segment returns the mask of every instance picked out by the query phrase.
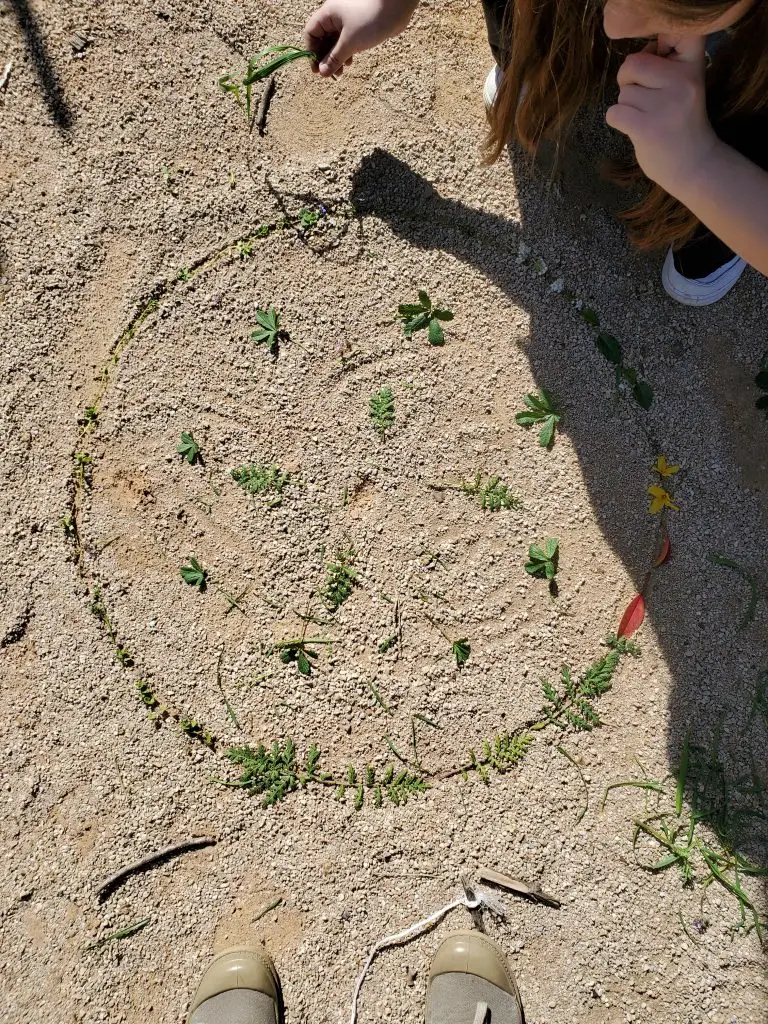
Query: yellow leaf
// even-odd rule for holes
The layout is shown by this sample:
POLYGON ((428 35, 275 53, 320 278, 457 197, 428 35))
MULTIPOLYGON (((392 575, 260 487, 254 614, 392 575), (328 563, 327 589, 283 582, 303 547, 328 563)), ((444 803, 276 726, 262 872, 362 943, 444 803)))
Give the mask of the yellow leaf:
POLYGON ((660 455, 657 460, 653 468, 662 478, 676 474, 680 469, 680 465, 669 465, 664 455, 660 455))

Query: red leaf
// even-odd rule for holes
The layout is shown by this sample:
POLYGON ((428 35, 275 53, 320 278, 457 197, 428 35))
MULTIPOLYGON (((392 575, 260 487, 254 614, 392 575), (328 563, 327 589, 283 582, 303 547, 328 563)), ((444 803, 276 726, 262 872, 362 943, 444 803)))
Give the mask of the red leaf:
POLYGON ((671 550, 670 537, 665 533, 661 546, 659 554, 653 564, 654 568, 659 566, 665 562, 669 558, 671 550))
POLYGON ((638 594, 631 601, 623 615, 617 633, 618 638, 629 637, 640 627, 644 619, 645 613, 645 601, 642 594, 638 594))

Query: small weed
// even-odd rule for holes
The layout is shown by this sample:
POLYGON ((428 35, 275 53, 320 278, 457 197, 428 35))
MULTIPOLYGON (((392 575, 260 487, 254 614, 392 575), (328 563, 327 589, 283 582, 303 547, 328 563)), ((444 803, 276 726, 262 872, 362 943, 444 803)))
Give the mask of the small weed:
POLYGON ((323 214, 322 210, 318 211, 302 208, 299 212, 299 227, 305 232, 311 231, 318 223, 323 214))
POLYGON ((613 677, 621 655, 618 651, 613 650, 597 661, 578 679, 574 679, 568 666, 562 666, 559 688, 546 680, 542 680, 542 688, 546 701, 541 712, 543 721, 564 730, 568 725, 578 730, 590 731, 601 724, 600 717, 594 707, 594 701, 611 689, 613 677))
POLYGON ((212 749, 215 747, 215 742, 211 733, 203 728, 195 719, 180 718, 178 723, 181 730, 188 738, 195 740, 212 749))
POLYGON ((619 638, 616 634, 608 634, 605 639, 606 645, 620 654, 627 654, 635 657, 639 657, 641 653, 641 649, 637 643, 629 638, 623 637, 619 638))
POLYGON ((83 490, 89 491, 92 485, 93 458, 90 454, 83 452, 76 452, 74 456, 73 472, 79 488, 83 490))
POLYGON ((395 425, 395 410, 393 394, 390 388, 382 388, 371 397, 369 403, 369 415, 375 430, 383 438, 386 431, 395 425))
POLYGON ((184 581, 191 586, 196 586, 201 593, 206 589, 208 578, 208 571, 202 567, 195 557, 190 556, 189 563, 180 567, 180 573, 184 581))
POLYGON ((344 603, 351 594, 358 579, 358 574, 354 567, 356 553, 353 547, 345 549, 338 549, 336 553, 336 560, 326 565, 326 581, 319 593, 328 611, 335 612, 344 603))
POLYGON ((734 570, 749 585, 750 591, 749 599, 740 623, 740 628, 744 628, 751 623, 754 619, 759 599, 767 595, 762 594, 754 575, 734 560, 716 552, 710 552, 709 559, 713 564, 734 570))
POLYGON ((238 78, 233 72, 219 77, 219 86, 225 92, 233 95, 240 106, 244 108, 249 127, 256 112, 252 110, 252 86, 268 78, 285 65, 300 58, 317 59, 315 54, 295 46, 285 45, 277 45, 263 49, 249 59, 245 72, 238 78))
POLYGON ((195 440, 191 432, 183 432, 181 434, 181 440, 176 450, 190 465, 194 465, 196 461, 200 458, 200 446, 195 440))
POLYGON ((276 464, 246 464, 231 471, 232 479, 249 494, 270 494, 274 496, 268 501, 268 506, 273 508, 281 505, 283 492, 290 482, 292 476, 289 472, 281 470, 276 464))
POLYGON ((311 659, 316 661, 319 655, 310 645, 331 643, 332 641, 324 639, 299 637, 295 639, 285 640, 275 643, 273 649, 279 656, 282 663, 287 664, 296 662, 299 673, 307 676, 311 675, 312 668, 311 659))
POLYGON ((449 310, 434 306, 425 290, 419 290, 418 295, 419 302, 415 304, 401 304, 398 308, 398 315, 403 324, 403 328, 406 338, 411 338, 416 332, 427 329, 429 344, 436 346, 443 346, 445 339, 442 323, 453 320, 453 313, 449 310))
POLYGON ((78 421, 79 425, 83 428, 83 433, 89 432, 95 429, 98 425, 99 415, 98 408, 94 405, 85 408, 84 412, 78 421))
POLYGON ((66 539, 71 541, 75 541, 78 535, 77 524, 74 515, 70 514, 65 515, 59 520, 66 539))
POLYGON ((129 668, 134 666, 134 659, 128 650, 124 647, 118 646, 115 652, 115 659, 124 667, 129 668))
POLYGON ((555 579, 558 567, 559 553, 559 542, 555 537, 545 541, 543 546, 533 544, 528 547, 528 561, 524 566, 526 573, 537 578, 544 578, 553 583, 555 579))
POLYGON ((180 268, 177 273, 176 280, 183 282, 189 282, 192 278, 192 271, 188 268, 180 268))
POLYGON ((623 780, 608 787, 602 801, 604 807, 609 791, 624 786, 640 788, 646 792, 645 816, 634 819, 633 848, 638 864, 653 874, 675 867, 679 870, 683 886, 718 884, 738 902, 740 919, 734 927, 747 934, 754 929, 762 944, 765 924, 757 907, 742 885, 743 877, 765 877, 768 869, 754 863, 733 849, 733 829, 741 820, 766 819, 761 806, 755 807, 755 799, 761 802, 764 789, 761 779, 736 780, 732 785, 726 777, 725 769, 719 754, 720 730, 716 729, 710 749, 706 752, 685 738, 673 792, 665 784, 648 778, 623 780), (639 859, 638 847, 643 840, 662 855, 648 863, 639 859), (702 823, 708 824, 715 836, 715 840, 705 839, 697 832, 702 823), (691 811, 684 809, 684 794, 690 793, 691 811), (650 793, 656 794, 656 805, 649 808, 648 797, 650 793))
POLYGON ((539 434, 539 444, 543 447, 547 448, 551 445, 555 435, 555 429, 561 418, 551 398, 543 388, 539 393, 531 393, 525 396, 524 401, 528 409, 517 413, 515 417, 517 424, 527 427, 538 423, 541 427, 539 434))
POLYGON ((452 639, 440 624, 427 615, 427 621, 449 642, 451 649, 451 653, 456 662, 457 666, 460 670, 469 659, 471 652, 471 646, 466 638, 452 639))
POLYGON ((511 494, 507 485, 501 481, 498 476, 490 476, 485 480, 478 471, 474 480, 470 483, 463 481, 457 489, 466 494, 476 497, 481 508, 493 511, 497 511, 503 508, 518 510, 522 508, 522 501, 517 497, 511 494))
POLYGON ((599 351, 608 362, 615 367, 615 376, 617 392, 621 394, 621 386, 624 381, 629 387, 636 402, 646 411, 651 407, 653 400, 653 391, 650 385, 639 377, 637 370, 625 364, 621 345, 615 337, 600 329, 599 319, 596 312, 588 306, 582 305, 579 312, 583 320, 596 331, 595 343, 599 351))
POLYGON ((271 308, 266 310, 256 309, 256 319, 259 326, 250 334, 250 338, 257 344, 266 344, 270 354, 276 357, 278 356, 280 343, 288 339, 287 333, 280 328, 279 315, 275 309, 271 308))

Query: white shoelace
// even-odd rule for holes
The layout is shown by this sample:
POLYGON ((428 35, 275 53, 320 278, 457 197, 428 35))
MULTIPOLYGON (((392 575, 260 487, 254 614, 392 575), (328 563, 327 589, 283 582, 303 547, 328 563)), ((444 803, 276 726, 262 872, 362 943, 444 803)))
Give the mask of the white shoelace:
MULTIPOLYGON (((418 922, 399 932, 378 940, 372 947, 356 984, 352 1000, 350 1024, 357 1024, 357 1008, 359 995, 368 972, 378 953, 385 949, 405 942, 440 922, 449 912, 462 905, 471 911, 484 907, 500 918, 504 918, 506 914, 503 903, 491 892, 474 887, 472 891, 474 899, 470 898, 466 893, 418 922)), ((478 1011, 473 1024, 484 1024, 488 1008, 486 1004, 478 1003, 478 1011), (480 1009, 484 1006, 483 1016, 478 1016, 480 1009)))
POLYGON ((473 1024, 486 1024, 489 1008, 487 1003, 483 1002, 477 1002, 476 1012, 473 1024))

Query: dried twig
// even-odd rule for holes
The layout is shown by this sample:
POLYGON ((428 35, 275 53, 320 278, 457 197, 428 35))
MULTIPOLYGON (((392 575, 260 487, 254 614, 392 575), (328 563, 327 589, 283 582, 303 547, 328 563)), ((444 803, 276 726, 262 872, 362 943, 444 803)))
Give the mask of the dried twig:
POLYGON ((198 837, 165 847, 123 868, 106 878, 97 888, 96 894, 99 899, 103 899, 125 880, 129 876, 137 872, 142 871, 183 852, 217 844, 216 837, 198 837))
POLYGON ((529 885, 525 882, 511 877, 492 869, 481 867, 478 871, 478 877, 483 881, 491 883, 529 899, 537 903, 541 903, 558 909, 561 905, 559 900, 529 885))
POLYGON ((261 136, 263 136, 266 124, 266 120, 270 103, 275 87, 275 76, 271 75, 267 80, 264 86, 254 120, 254 124, 261 136))
POLYGON ((5 90, 9 82, 11 73, 13 66, 13 60, 9 60, 0 76, 0 91, 5 90))

